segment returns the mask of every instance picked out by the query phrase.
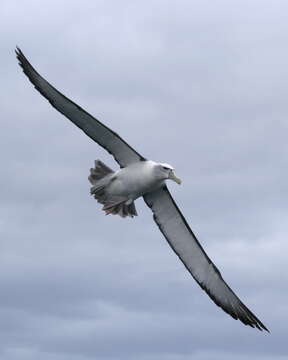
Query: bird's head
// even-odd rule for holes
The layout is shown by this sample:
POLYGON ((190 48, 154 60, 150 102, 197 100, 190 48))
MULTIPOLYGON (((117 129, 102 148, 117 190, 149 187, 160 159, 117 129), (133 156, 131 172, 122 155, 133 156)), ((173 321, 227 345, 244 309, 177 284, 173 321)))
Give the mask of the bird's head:
POLYGON ((176 176, 174 172, 174 168, 170 165, 165 163, 158 163, 156 166, 157 176, 158 174, 159 178, 164 179, 162 180, 170 179, 174 181, 178 184, 181 184, 181 179, 180 179, 176 176))

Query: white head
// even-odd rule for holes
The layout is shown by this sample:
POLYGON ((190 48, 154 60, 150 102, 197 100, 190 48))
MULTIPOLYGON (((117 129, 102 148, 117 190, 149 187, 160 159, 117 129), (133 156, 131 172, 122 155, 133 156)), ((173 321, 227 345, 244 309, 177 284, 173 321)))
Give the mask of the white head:
POLYGON ((159 163, 155 164, 155 170, 158 178, 162 180, 170 179, 174 181, 178 184, 181 184, 181 180, 177 177, 176 176, 174 172, 174 168, 170 165, 165 163, 159 163))

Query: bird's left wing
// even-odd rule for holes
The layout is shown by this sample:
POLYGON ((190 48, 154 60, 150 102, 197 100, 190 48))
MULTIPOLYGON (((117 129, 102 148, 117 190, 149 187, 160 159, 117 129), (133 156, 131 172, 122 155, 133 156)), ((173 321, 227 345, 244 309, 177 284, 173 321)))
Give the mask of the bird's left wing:
POLYGON ((92 116, 79 106, 62 94, 44 79, 32 66, 19 48, 17 48, 16 55, 23 70, 31 82, 40 93, 49 101, 51 105, 84 131, 88 136, 104 148, 111 154, 121 167, 124 167, 132 163, 143 160, 146 160, 128 144, 116 133, 107 127, 98 120, 92 116))
POLYGON ((246 325, 263 330, 269 331, 265 326, 241 301, 223 279, 220 272, 207 255, 194 234, 177 206, 166 186, 143 196, 146 203, 151 209, 153 213, 153 217, 155 221, 171 247, 196 281, 215 303, 235 319, 238 319, 246 325))

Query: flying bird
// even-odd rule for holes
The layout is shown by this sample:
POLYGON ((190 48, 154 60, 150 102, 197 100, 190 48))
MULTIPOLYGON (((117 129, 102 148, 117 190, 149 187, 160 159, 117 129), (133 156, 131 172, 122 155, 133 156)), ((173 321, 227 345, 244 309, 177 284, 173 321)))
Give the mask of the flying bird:
POLYGON ((170 165, 165 163, 159 163, 146 159, 135 150, 117 134, 61 93, 44 79, 31 65, 21 50, 17 46, 16 55, 25 74, 34 86, 50 103, 53 107, 65 116, 81 129, 92 139, 109 152, 120 166, 119 170, 115 172, 99 160, 96 160, 94 168, 90 169, 90 174, 88 178, 91 183, 91 193, 102 206, 106 214, 116 214, 122 217, 133 217, 137 215, 134 201, 142 196, 146 204, 152 211, 154 220, 170 246, 199 285, 217 305, 234 318, 239 320, 243 323, 257 329, 269 331, 265 325, 249 310, 233 291, 224 280, 220 272, 208 256, 192 231, 170 193, 166 184, 166 180, 172 180, 180 185, 181 181, 175 174, 174 168, 170 165))

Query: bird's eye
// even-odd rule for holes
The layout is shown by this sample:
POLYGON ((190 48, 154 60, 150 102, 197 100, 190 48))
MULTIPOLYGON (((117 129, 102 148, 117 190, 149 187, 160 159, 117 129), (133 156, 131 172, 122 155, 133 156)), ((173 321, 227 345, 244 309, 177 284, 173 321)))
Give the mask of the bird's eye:
POLYGON ((163 166, 163 169, 166 170, 170 170, 170 168, 163 166))

